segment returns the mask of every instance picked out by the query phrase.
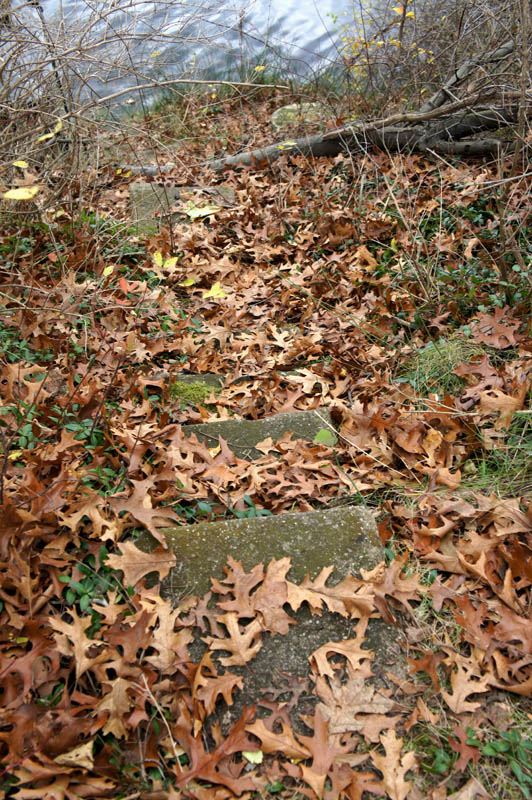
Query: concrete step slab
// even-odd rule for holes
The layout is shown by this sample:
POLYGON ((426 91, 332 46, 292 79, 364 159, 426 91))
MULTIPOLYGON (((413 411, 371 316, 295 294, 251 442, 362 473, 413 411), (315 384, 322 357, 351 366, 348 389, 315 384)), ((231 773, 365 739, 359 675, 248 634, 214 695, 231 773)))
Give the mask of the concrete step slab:
POLYGON ((207 201, 221 205, 232 205, 235 200, 235 193, 233 188, 229 186, 198 187, 194 186, 183 187, 171 186, 161 186, 155 183, 149 183, 141 181, 136 181, 130 184, 130 210, 133 227, 138 235, 150 235, 157 232, 161 224, 171 224, 178 221, 190 221, 185 214, 171 211, 172 207, 182 202, 183 195, 188 194, 192 191, 205 193, 207 201))
POLYGON ((218 438, 222 437, 228 444, 238 458, 250 460, 262 457, 263 453, 256 449, 256 445, 269 437, 275 442, 288 432, 292 432, 294 439, 300 438, 312 442, 320 430, 334 428, 329 411, 323 408, 315 411, 286 412, 255 421, 236 419, 223 420, 200 424, 182 426, 186 435, 194 434, 200 441, 205 439, 209 446, 215 446, 218 442, 218 438))
MULTIPOLYGON (((350 574, 358 575, 361 569, 371 570, 384 559, 384 551, 379 539, 373 513, 359 505, 340 508, 251 519, 232 519, 165 529, 168 545, 175 551, 179 563, 162 583, 161 593, 176 605, 187 595, 203 596, 211 587, 211 576, 219 580, 225 577, 224 567, 230 556, 242 563, 247 573, 258 563, 268 564, 272 558, 290 557, 292 563, 287 578, 298 583, 308 574, 314 579, 325 566, 334 565, 335 571, 326 583, 335 584, 350 574)), ((235 669, 243 676, 243 688, 227 712, 233 721, 237 720, 244 706, 254 704, 270 689, 278 672, 304 679, 309 676, 309 659, 314 651, 328 643, 348 640, 356 636, 356 622, 324 609, 320 615, 312 615, 305 603, 296 613, 290 612, 296 623, 283 635, 263 635, 261 650, 248 665, 235 669)), ((406 678, 407 666, 397 643, 398 633, 397 628, 378 619, 370 619, 363 647, 373 652, 372 670, 374 677, 367 686, 384 687, 381 678, 389 671, 406 678)), ((297 713, 312 713, 312 705, 317 699, 307 696, 296 706, 297 713)), ((191 646, 191 656, 197 661, 206 648, 199 636, 191 646)), ((158 543, 146 534, 136 545, 147 552, 158 543)))
MULTIPOLYGON (((227 519, 214 522, 172 527, 164 530, 169 547, 177 553, 179 563, 163 583, 164 591, 177 599, 185 594, 203 595, 210 589, 210 578, 224 579, 223 568, 230 556, 243 563, 244 569, 249 569, 258 563, 268 563, 272 559, 290 557, 292 565, 289 573, 291 580, 300 581, 308 574, 314 578, 323 567, 334 564, 340 576, 359 573, 359 569, 373 569, 383 558, 383 549, 378 536, 373 514, 362 506, 348 506, 332 509, 300 513, 289 513, 249 519, 227 519)), ((155 540, 146 534, 136 544, 147 552, 156 545, 155 540)))

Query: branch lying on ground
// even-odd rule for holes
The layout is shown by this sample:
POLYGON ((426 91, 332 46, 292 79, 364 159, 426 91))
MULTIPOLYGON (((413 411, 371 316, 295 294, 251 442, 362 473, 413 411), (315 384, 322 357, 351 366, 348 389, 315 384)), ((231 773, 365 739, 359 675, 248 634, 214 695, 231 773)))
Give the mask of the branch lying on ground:
MULTIPOLYGON (((219 172, 235 166, 260 166, 273 163, 277 158, 286 153, 311 157, 334 156, 345 150, 352 152, 364 152, 373 147, 394 151, 411 150, 421 152, 433 152, 442 154, 479 155, 491 154, 503 147, 507 150, 513 145, 493 138, 470 139, 471 136, 509 126, 517 121, 518 107, 464 107, 464 101, 421 114, 397 114, 384 119, 360 124, 353 124, 322 134, 288 140, 205 163, 213 170, 219 172), (462 108, 463 114, 449 113, 462 108), (405 122, 414 123, 410 125, 397 125, 405 122)), ((124 169, 150 176, 173 169, 174 165, 147 167, 129 165, 124 169)))

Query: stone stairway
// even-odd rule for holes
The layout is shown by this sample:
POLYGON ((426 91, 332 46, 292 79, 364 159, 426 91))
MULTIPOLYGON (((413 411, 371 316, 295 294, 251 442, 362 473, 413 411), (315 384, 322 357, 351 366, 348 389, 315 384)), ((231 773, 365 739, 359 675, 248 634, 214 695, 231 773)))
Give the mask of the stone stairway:
MULTIPOLYGON (((243 519, 236 518, 167 528, 164 532, 170 547, 177 555, 177 564, 162 582, 161 592, 177 606, 187 595, 204 596, 211 588, 211 579, 224 580, 224 568, 230 557, 242 563, 245 572, 260 563, 267 566, 272 559, 291 558, 291 567, 287 577, 298 583, 308 575, 314 580, 323 568, 334 565, 334 571, 327 584, 337 583, 351 573, 359 577, 361 569, 371 570, 384 560, 384 551, 377 532, 374 514, 363 506, 345 505, 337 508, 243 519)), ((280 671, 302 680, 308 675, 308 659, 313 652, 327 643, 352 638, 355 623, 327 610, 315 616, 304 605, 294 616, 296 623, 282 636, 267 636, 263 647, 250 664, 242 668, 243 688, 231 709, 231 717, 236 720, 244 706, 254 704, 272 682, 272 676, 280 671)), ((277 414, 257 421, 234 419, 182 426, 184 431, 206 441, 208 447, 215 447, 221 436, 237 457, 251 461, 264 456, 255 446, 269 437, 275 442, 291 431, 294 437, 312 442, 320 430, 334 428, 329 411, 323 408, 319 410, 277 414)), ((397 628, 378 619, 370 619, 364 645, 374 652, 373 670, 375 687, 384 686, 380 677, 390 670, 405 677, 407 669, 397 643, 397 628)), ((216 387, 224 380, 219 376, 179 375, 179 381, 216 387)), ((148 533, 136 542, 143 551, 149 552, 159 544, 148 533)), ((197 641, 198 655, 202 647, 197 641)))
MULTIPOLYGON (((211 588, 211 579, 224 580, 224 568, 230 557, 241 562, 247 572, 260 562, 267 566, 271 560, 289 557, 292 563, 287 578, 298 583, 308 575, 314 580, 323 568, 334 565, 334 571, 327 581, 328 585, 337 583, 350 574, 360 576, 360 570, 371 570, 384 560, 384 551, 378 536, 374 514, 362 505, 346 505, 335 508, 244 519, 237 518, 166 528, 164 532, 169 545, 177 557, 177 565, 162 582, 161 592, 177 606, 187 595, 204 596, 211 588)), ((304 604, 294 616, 296 622, 284 636, 267 636, 263 647, 251 663, 242 669, 244 683, 238 699, 231 708, 231 716, 236 720, 244 705, 252 705, 272 682, 272 676, 278 670, 302 680, 308 676, 310 655, 325 643, 353 638, 355 623, 327 610, 314 616, 304 604)), ((317 434, 325 429, 335 432, 329 409, 321 408, 316 410, 277 414, 258 420, 228 419, 199 424, 183 424, 185 435, 193 434, 210 448, 218 446, 220 436, 237 458, 252 461, 264 456, 256 446, 270 437, 274 444, 285 434, 291 433, 293 438, 313 442, 317 434)), ((131 214, 138 235, 147 235, 156 232, 160 222, 184 221, 185 217, 179 212, 175 218, 175 208, 184 204, 181 198, 182 189, 137 181, 131 185, 131 214)), ((372 664, 375 687, 384 686, 380 678, 389 670, 406 677, 406 664, 397 642, 397 628, 378 619, 370 619, 364 645, 376 654, 372 664)), ((199 384, 215 391, 223 386, 225 378, 219 375, 189 375, 175 376, 181 383, 189 385, 199 384)), ((137 540, 137 546, 148 553, 159 544, 148 533, 137 540)), ((223 186, 217 187, 218 197, 205 198, 216 204, 232 203, 223 186)), ((196 641, 197 656, 205 646, 196 641)))

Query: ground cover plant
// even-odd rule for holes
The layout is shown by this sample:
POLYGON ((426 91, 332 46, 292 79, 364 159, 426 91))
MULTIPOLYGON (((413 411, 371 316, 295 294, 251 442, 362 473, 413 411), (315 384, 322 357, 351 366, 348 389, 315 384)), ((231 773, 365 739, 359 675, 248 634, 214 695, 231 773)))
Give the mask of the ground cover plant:
MULTIPOLYGON (((282 94, 212 94, 187 99, 187 126, 201 133, 181 140, 179 166, 155 180, 188 188, 171 227, 144 238, 131 225, 127 194, 135 175, 113 162, 69 184, 46 205, 38 196, 7 200, 0 238, 0 387, 0 558, 1 792, 8 798, 321 798, 527 798, 532 781, 532 641, 530 632, 532 532, 530 263, 531 255, 530 169, 513 154, 473 161, 370 150, 360 159, 346 153, 320 161, 284 154, 269 169, 242 166, 215 176, 201 161, 207 155, 253 143, 282 94), (247 573, 233 557, 204 598, 183 595, 175 608, 150 575, 167 576, 179 555, 167 550, 163 527, 238 517, 250 519, 361 503, 374 510, 384 551, 381 565, 334 585, 327 570, 298 584, 290 579, 288 558, 257 566, 247 573), (331 612, 351 622, 350 637, 310 653, 308 677, 275 676, 245 709, 239 706, 244 670, 270 637, 284 637, 302 606, 315 614, 331 612), (233 418, 256 420, 281 412, 328 408, 333 418, 311 443, 286 436, 261 443, 259 459, 242 458, 227 442, 186 436, 186 425, 233 418), (406 669, 379 670, 378 658, 367 646, 368 627, 378 620, 395 627, 406 669), (182 374, 219 374, 221 388, 188 391, 182 374), (151 554, 137 548, 146 530, 156 541, 151 554), (231 187, 234 200, 217 203, 216 186, 231 187)), ((155 163, 164 160, 176 108, 162 106, 140 121, 128 146, 153 149, 155 163)), ((117 132, 108 144, 115 155, 125 143, 117 132)), ((21 186, 33 183, 26 167, 18 166, 21 186)))

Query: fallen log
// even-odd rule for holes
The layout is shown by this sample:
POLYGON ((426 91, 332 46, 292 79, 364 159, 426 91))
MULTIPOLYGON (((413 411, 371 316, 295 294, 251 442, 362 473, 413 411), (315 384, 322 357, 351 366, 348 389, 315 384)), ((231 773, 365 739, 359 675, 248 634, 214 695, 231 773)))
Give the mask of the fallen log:
MULTIPOLYGON (((376 148, 394 152, 411 151, 446 155, 477 156, 496 154, 501 148, 508 152, 512 146, 511 142, 493 138, 471 138, 516 124, 518 116, 518 106, 514 103, 508 106, 485 106, 472 107, 464 100, 446 106, 419 113, 394 115, 380 120, 361 123, 353 123, 332 131, 296 139, 288 139, 259 148, 202 163, 217 172, 240 166, 263 167, 271 164, 284 154, 311 157, 335 156, 342 152, 361 153, 376 148)), ((159 166, 148 166, 129 165, 122 167, 136 174, 151 176, 177 168, 173 163, 159 166)))

